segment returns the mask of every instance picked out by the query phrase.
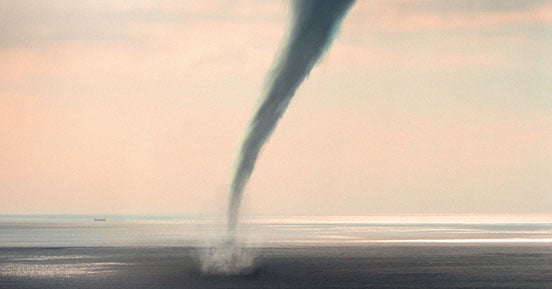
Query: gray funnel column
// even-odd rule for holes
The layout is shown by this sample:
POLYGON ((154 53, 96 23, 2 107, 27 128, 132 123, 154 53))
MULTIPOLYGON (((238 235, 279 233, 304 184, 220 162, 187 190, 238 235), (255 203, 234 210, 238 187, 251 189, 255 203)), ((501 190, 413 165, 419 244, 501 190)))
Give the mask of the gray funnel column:
POLYGON ((329 46, 342 19, 354 1, 350 0, 300 0, 294 2, 294 18, 289 39, 277 64, 276 69, 273 74, 268 76, 269 80, 268 89, 260 105, 251 122, 237 160, 237 167, 232 181, 230 201, 228 212, 228 230, 231 235, 235 232, 241 199, 244 189, 252 173, 256 160, 263 145, 275 129, 278 121, 285 111, 297 89, 320 57, 329 46))

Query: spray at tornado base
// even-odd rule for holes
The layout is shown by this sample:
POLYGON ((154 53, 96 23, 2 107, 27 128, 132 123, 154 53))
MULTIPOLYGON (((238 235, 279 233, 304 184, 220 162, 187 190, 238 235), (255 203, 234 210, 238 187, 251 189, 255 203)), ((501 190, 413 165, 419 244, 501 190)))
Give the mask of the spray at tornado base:
POLYGON ((237 244, 235 234, 242 194, 251 175, 258 155, 262 147, 272 133, 297 89, 324 52, 328 48, 339 25, 344 16, 355 0, 297 0, 293 2, 294 8, 294 16, 288 40, 276 65, 275 70, 268 78, 268 88, 251 122, 240 151, 230 189, 230 201, 228 210, 227 239, 223 244, 213 247, 208 247, 200 252, 201 269, 204 274, 211 275, 241 275, 248 274, 254 271, 254 254, 237 244))
POLYGON ((284 48, 273 75, 269 76, 268 89, 260 105, 251 122, 240 151, 237 161, 237 165, 230 189, 230 201, 228 211, 228 231, 229 235, 233 240, 237 223, 242 195, 254 168, 257 158, 262 147, 274 130, 278 121, 285 111, 291 99, 302 82, 312 69, 320 57, 329 47, 341 21, 355 0, 299 0, 293 2, 294 8, 294 16, 287 44, 284 48))

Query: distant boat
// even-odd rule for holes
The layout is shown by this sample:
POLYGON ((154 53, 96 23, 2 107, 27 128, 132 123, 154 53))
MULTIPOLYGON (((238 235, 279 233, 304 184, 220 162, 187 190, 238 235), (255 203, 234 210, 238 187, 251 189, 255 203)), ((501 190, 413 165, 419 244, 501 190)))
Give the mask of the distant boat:
POLYGON ((106 221, 106 219, 104 218, 94 218, 94 221, 106 221))

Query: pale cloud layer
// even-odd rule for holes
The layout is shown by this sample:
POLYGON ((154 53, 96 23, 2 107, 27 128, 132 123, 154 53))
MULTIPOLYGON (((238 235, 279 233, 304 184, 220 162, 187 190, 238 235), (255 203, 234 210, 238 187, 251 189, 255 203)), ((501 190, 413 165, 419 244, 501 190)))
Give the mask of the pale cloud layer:
POLYGON ((5 48, 16 47, 34 47, 52 43, 75 41, 110 42, 130 42, 135 45, 145 44, 144 39, 152 31, 140 29, 147 27, 151 28, 162 24, 165 29, 174 25, 197 25, 230 21, 235 23, 240 22, 254 23, 259 22, 282 21, 286 16, 281 14, 282 6, 271 3, 263 5, 257 1, 209 1, 201 4, 190 1, 166 1, 162 2, 152 1, 57 1, 53 3, 49 1, 23 1, 9 3, 3 3, 1 7, 2 15, 0 32, 3 40, 0 45, 5 48))
MULTIPOLYGON (((245 212, 256 214, 343 214, 468 213, 549 213, 552 206, 552 183, 548 173, 552 170, 552 101, 549 95, 552 85, 552 1, 381 1, 359 1, 350 12, 334 45, 301 88, 262 155, 245 196, 245 212)), ((0 153, 0 213, 223 213, 232 166, 243 132, 263 88, 266 74, 284 38, 290 11, 285 1, 61 1, 2 1, 0 7, 0 153)))

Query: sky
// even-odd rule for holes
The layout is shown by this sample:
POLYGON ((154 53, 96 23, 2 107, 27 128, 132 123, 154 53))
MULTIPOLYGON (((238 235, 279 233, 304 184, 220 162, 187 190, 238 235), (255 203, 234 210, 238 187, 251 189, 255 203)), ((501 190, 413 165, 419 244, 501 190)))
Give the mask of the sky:
MULTIPOLYGON (((345 19, 332 46, 300 88, 261 155, 244 196, 243 214, 270 215, 552 214, 552 1, 476 0, 439 1, 378 0, 357 2, 345 19)), ((288 29, 291 12, 289 1, 147 1, 0 0, 0 214, 225 214, 228 189, 241 140, 261 96, 288 29)))

